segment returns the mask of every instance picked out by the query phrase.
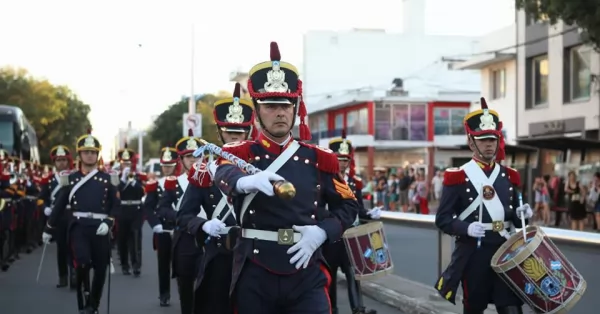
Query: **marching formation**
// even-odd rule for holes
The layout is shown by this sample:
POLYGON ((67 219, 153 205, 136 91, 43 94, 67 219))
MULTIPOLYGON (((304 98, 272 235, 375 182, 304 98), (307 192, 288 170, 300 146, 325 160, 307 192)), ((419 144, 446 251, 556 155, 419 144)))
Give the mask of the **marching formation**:
MULTIPOLYGON (((77 165, 73 164, 73 155, 66 145, 59 145, 50 151, 54 171, 8 157, 0 149, 2 196, 0 207, 0 264, 5 271, 23 252, 53 241, 57 244, 58 288, 70 286, 75 291, 79 314, 99 313, 105 284, 109 295, 113 269, 112 248, 115 241, 123 275, 142 276, 142 227, 146 219, 153 232, 153 248, 156 252, 158 281, 158 307, 171 306, 171 289, 177 288, 181 314, 275 314, 288 313, 327 314, 340 312, 336 280, 339 269, 346 278, 352 314, 377 314, 364 306, 360 282, 388 274, 393 266, 380 217, 381 208, 364 209, 361 196, 362 182, 355 172, 354 147, 345 134, 331 140, 328 149, 307 143, 310 137, 302 94, 302 83, 295 65, 282 61, 277 43, 271 43, 270 60, 256 65, 249 72, 248 91, 251 99, 242 98, 240 85, 236 84, 232 97, 216 101, 213 114, 222 147, 207 142, 191 133, 160 149, 161 178, 156 179, 136 170, 137 154, 125 145, 108 168, 102 166, 100 141, 89 132, 76 140, 77 165), (298 119, 299 125, 297 139, 291 133, 298 119)), ((571 264, 564 260, 564 270, 579 281, 571 282, 571 290, 548 291, 547 284, 560 285, 550 272, 522 283, 513 281, 507 261, 527 258, 522 252, 532 243, 546 243, 542 231, 525 225, 532 214, 529 204, 523 204, 517 188, 521 185, 518 172, 499 163, 503 158, 502 124, 497 113, 489 109, 482 98, 482 109, 467 115, 464 120, 473 159, 462 167, 446 171, 443 193, 435 224, 444 232, 457 237, 452 262, 434 286, 444 298, 454 303, 458 287, 462 284, 464 314, 480 314, 493 302, 500 314, 520 314, 524 303, 540 308, 546 292, 554 301, 559 293, 563 293, 560 305, 539 312, 556 312, 569 307, 582 292, 572 288, 586 284, 571 264), (515 234, 515 228, 523 228, 523 233, 515 234)), ((543 266, 542 258, 528 263, 538 263, 543 266)))

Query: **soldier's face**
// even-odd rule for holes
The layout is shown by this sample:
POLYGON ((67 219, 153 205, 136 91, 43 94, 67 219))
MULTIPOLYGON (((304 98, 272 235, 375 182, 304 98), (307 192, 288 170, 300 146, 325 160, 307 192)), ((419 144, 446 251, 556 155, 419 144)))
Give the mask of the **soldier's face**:
POLYGON ((81 151, 80 154, 81 161, 84 165, 89 166, 95 165, 97 163, 98 159, 98 152, 94 151, 81 151))
POLYGON ((173 166, 161 166, 161 170, 164 176, 169 176, 173 174, 175 168, 174 164, 173 166))
POLYGON ((65 157, 57 157, 54 162, 54 164, 56 168, 58 171, 62 171, 68 169, 68 159, 65 157))
POLYGON ((475 139, 470 142, 471 149, 482 158, 486 161, 491 161, 495 157, 498 144, 498 140, 495 138, 486 138, 484 139, 475 139), (477 150, 473 150, 476 146, 477 150))
POLYGON ((183 157, 183 165, 186 170, 187 170, 191 169, 192 165, 199 159, 195 157, 191 154, 188 154, 183 157))
POLYGON ((294 106, 291 104, 275 104, 265 103, 260 105, 258 113, 267 131, 272 135, 276 137, 285 137, 289 135, 294 121, 294 106))
POLYGON ((340 170, 341 172, 345 172, 347 170, 349 165, 349 161, 345 159, 338 159, 339 163, 340 170))
POLYGON ((246 136, 246 132, 235 132, 221 131, 221 134, 223 139, 225 143, 230 143, 245 140, 246 136))

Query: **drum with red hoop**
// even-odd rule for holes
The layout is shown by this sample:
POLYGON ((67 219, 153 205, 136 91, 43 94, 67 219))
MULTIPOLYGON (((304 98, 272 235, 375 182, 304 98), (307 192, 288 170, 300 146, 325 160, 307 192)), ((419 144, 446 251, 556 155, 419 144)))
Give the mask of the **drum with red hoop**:
POLYGON ((361 225, 348 229, 342 236, 350 262, 353 268, 356 280, 365 280, 377 278, 390 273, 393 269, 393 264, 387 243, 382 222, 371 222, 366 224, 361 225))
POLYGON ((559 314, 568 313, 584 294, 587 286, 586 281, 541 229, 535 226, 528 226, 526 230, 526 241, 524 241, 522 232, 518 232, 508 239, 493 256, 491 266, 498 275, 512 288, 515 293, 537 313, 546 313, 559 314))

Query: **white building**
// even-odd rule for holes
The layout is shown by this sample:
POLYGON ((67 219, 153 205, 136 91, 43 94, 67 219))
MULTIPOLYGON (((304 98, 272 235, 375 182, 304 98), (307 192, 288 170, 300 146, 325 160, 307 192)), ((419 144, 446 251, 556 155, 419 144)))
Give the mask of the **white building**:
MULTIPOLYGON (((481 71, 481 97, 485 98, 489 108, 498 112, 503 123, 506 143, 512 145, 516 144, 517 132, 516 116, 517 110, 516 50, 514 46, 516 42, 516 25, 514 24, 498 30, 484 36, 479 43, 478 51, 474 56, 463 62, 456 63, 453 67, 456 70, 477 70, 481 71)), ((471 110, 475 110, 480 108, 479 100, 472 104, 471 110)))

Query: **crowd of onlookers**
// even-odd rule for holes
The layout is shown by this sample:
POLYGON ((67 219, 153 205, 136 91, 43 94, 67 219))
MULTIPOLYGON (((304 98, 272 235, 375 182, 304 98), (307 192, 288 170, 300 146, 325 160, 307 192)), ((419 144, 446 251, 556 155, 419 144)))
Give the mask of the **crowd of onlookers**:
POLYGON ((391 211, 395 211, 410 212, 422 214, 430 214, 430 208, 434 206, 441 194, 442 186, 443 172, 438 171, 431 182, 427 182, 425 173, 418 171, 412 168, 399 168, 390 170, 376 169, 374 176, 367 181, 362 191, 364 195, 368 195, 370 201, 372 206, 382 206, 384 210, 391 211))
POLYGON ((545 176, 536 178, 533 185, 534 201, 534 223, 538 225, 569 228, 573 230, 597 230, 600 223, 600 203, 599 199, 600 191, 600 172, 595 173, 592 179, 586 184, 579 180, 575 172, 570 171, 566 178, 559 176, 545 176))
MULTIPOLYGON (((600 172, 596 173, 590 183, 582 183, 578 178, 575 172, 571 171, 566 178, 559 175, 538 177, 534 181, 532 189, 534 203, 533 207, 534 211, 533 223, 537 225, 564 228, 569 228, 575 230, 597 230, 600 223, 600 172)), ((442 192, 443 171, 437 171, 431 181, 427 182, 425 173, 410 168, 384 169, 376 168, 374 176, 366 181, 362 192, 371 203, 371 206, 382 206, 384 210, 391 211, 411 212, 422 214, 434 214, 442 192)))

